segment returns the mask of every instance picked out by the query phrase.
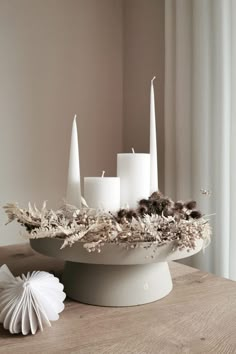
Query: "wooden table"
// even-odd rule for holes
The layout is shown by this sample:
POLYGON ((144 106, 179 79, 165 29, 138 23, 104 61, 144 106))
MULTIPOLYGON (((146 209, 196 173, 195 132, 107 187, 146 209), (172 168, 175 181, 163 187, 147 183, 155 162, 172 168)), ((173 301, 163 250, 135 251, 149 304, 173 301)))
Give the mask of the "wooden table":
MULTIPOLYGON (((34 336, 11 335, 0 326, 0 353, 15 353, 19 354, 36 353, 45 353, 116 354, 199 353, 203 354, 208 353, 236 353, 236 283, 177 263, 171 263, 170 267, 174 282, 174 288, 170 295, 163 299, 147 305, 127 308, 107 308, 85 305, 69 300, 65 304, 65 310, 58 321, 52 323, 52 327, 39 332, 34 336)), ((60 261, 48 258, 34 253, 28 245, 0 247, 0 264, 6 263, 15 275, 32 270, 42 270, 53 271, 56 275, 60 276, 64 264, 60 261)))

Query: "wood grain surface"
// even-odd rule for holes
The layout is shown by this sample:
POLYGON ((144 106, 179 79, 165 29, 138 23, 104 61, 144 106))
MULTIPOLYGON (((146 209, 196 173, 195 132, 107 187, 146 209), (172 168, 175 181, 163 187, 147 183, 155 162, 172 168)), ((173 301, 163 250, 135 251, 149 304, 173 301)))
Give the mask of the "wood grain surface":
MULTIPOLYGON (((39 332, 34 336, 11 335, 0 326, 0 352, 5 354, 12 353, 26 354, 31 353, 68 353, 91 354, 118 354, 197 353, 201 354, 210 353, 236 353, 236 283, 177 263, 171 263, 170 267, 174 282, 174 289, 167 297, 151 304, 126 308, 108 308, 85 305, 66 299, 65 310, 58 321, 52 323, 52 327, 39 332)), ((56 275, 60 276, 63 266, 63 262, 48 258, 34 253, 27 244, 0 248, 0 265, 6 263, 15 275, 32 270, 42 270, 53 271, 56 275)))

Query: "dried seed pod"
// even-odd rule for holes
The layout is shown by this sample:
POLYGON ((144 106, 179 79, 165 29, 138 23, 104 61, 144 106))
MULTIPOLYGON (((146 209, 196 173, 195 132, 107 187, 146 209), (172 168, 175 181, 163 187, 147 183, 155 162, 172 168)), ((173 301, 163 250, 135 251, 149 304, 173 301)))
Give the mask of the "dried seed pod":
POLYGON ((126 218, 130 220, 133 218, 136 218, 137 216, 137 215, 136 211, 135 211, 131 209, 127 211, 126 214, 126 218))
POLYGON ((153 192, 149 198, 151 200, 157 200, 161 198, 162 196, 163 198, 163 194, 161 192, 157 191, 158 192, 153 192))
POLYGON ((174 203, 174 206, 175 210, 180 211, 183 209, 184 205, 185 204, 181 201, 178 201, 174 203))
POLYGON ((146 214, 148 214, 148 210, 147 206, 143 205, 141 205, 138 209, 138 213, 142 216, 146 214))
POLYGON ((140 207, 141 206, 145 206, 148 207, 150 204, 150 200, 145 199, 141 199, 139 202, 140 207))
POLYGON ((125 209, 120 209, 117 214, 118 218, 120 218, 120 219, 126 216, 127 210, 125 209))
POLYGON ((202 217, 202 215, 200 211, 196 210, 195 210, 190 213, 190 217, 195 218, 193 219, 198 219, 202 217))
POLYGON ((168 198, 163 198, 159 201, 161 201, 162 208, 165 209, 163 208, 167 207, 171 205, 171 200, 168 198))
POLYGON ((153 200, 149 207, 149 213, 152 214, 156 214, 161 215, 161 214, 163 210, 163 208, 161 202, 157 200, 153 200))
POLYGON ((196 201, 192 201, 194 200, 190 201, 189 201, 185 203, 185 207, 190 210, 191 210, 195 209, 197 204, 196 201))
POLYGON ((163 215, 166 217, 170 216, 174 216, 174 210, 171 208, 165 208, 163 212, 163 215))

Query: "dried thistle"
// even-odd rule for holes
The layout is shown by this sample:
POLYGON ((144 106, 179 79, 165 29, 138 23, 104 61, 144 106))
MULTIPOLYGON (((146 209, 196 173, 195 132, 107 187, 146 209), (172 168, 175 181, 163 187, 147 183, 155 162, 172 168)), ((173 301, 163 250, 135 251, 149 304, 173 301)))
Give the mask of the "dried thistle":
POLYGON ((184 204, 187 209, 191 210, 195 209, 197 204, 196 201, 189 201, 184 204))
POLYGON ((174 203, 174 207, 176 211, 182 211, 184 207, 184 203, 181 201, 176 202, 174 203))
POLYGON ((190 213, 190 217, 192 217, 194 219, 198 219, 202 217, 202 215, 200 211, 196 210, 195 210, 190 213))
POLYGON ((157 191, 158 192, 153 192, 149 198, 151 200, 157 200, 163 197, 163 194, 161 192, 157 191))

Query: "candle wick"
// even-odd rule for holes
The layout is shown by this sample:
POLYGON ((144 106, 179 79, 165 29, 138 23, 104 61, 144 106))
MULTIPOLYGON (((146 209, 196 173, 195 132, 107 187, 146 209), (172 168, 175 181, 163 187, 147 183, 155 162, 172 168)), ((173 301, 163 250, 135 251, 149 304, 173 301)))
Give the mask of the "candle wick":
POLYGON ((104 177, 105 173, 105 171, 102 171, 102 177, 104 177))
POLYGON ((132 149, 132 153, 135 153, 135 151, 133 147, 132 149))
POLYGON ((154 76, 151 81, 153 84, 153 82, 156 78, 156 76, 154 76))

